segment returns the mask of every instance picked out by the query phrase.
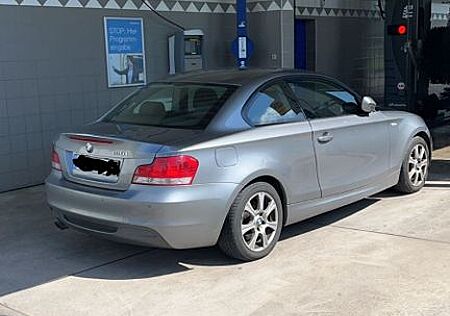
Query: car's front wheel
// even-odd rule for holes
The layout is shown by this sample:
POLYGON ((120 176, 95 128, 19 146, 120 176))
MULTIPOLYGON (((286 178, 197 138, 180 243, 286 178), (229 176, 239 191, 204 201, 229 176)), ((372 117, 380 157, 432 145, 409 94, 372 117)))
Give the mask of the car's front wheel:
POLYGON ((235 200, 231 208, 224 224, 218 244, 222 251, 228 255, 235 258, 246 261, 250 261, 259 259, 267 255, 272 251, 280 236, 283 220, 282 204, 279 195, 275 189, 267 183, 259 182, 248 186, 241 191, 235 200))
POLYGON ((412 141, 402 165, 399 181, 395 188, 397 190, 404 193, 413 193, 422 189, 425 184, 426 179, 428 175, 428 169, 430 164, 429 149, 426 141, 420 137, 415 137, 412 141))

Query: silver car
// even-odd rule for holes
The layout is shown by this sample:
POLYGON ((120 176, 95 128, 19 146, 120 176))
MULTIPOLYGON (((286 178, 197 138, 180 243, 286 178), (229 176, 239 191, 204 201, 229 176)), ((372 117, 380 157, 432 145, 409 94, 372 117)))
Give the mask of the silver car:
POLYGON ((153 83, 136 91, 95 122, 78 131, 60 134, 55 142, 52 157, 52 171, 46 181, 47 198, 59 228, 71 228, 121 241, 158 247, 181 249, 218 245, 226 254, 242 260, 256 260, 271 252, 278 240, 283 227, 362 199, 393 186, 400 192, 411 193, 423 188, 431 158, 431 139, 429 131, 421 118, 411 113, 377 111, 375 103, 369 96, 363 98, 340 82, 322 75, 291 71, 251 70, 202 72, 153 83))

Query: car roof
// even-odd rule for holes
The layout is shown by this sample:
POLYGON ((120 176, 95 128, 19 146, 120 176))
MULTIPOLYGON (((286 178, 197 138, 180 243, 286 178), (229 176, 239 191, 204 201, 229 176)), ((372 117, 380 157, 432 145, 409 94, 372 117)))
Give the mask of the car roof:
POLYGON ((186 82, 199 83, 236 85, 241 86, 257 81, 265 81, 292 74, 306 74, 310 72, 299 70, 275 69, 250 69, 244 70, 229 69, 225 70, 218 70, 202 71, 168 77, 162 82, 186 82))

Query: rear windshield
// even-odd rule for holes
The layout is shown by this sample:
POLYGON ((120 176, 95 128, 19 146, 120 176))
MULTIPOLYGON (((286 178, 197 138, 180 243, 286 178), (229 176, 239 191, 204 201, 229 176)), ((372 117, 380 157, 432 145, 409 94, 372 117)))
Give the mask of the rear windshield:
POLYGON ((202 84, 180 83, 155 83, 139 90, 123 101, 104 118, 104 121, 133 124, 154 126, 193 129, 204 129, 225 102, 236 89, 236 86, 202 84))

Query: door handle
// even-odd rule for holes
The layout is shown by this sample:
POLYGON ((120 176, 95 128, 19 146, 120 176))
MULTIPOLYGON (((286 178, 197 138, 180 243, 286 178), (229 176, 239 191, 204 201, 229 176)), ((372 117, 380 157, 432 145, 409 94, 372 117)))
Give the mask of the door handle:
POLYGON ((326 132, 322 134, 322 135, 317 138, 319 143, 326 143, 330 142, 333 138, 333 137, 330 133, 326 132))

